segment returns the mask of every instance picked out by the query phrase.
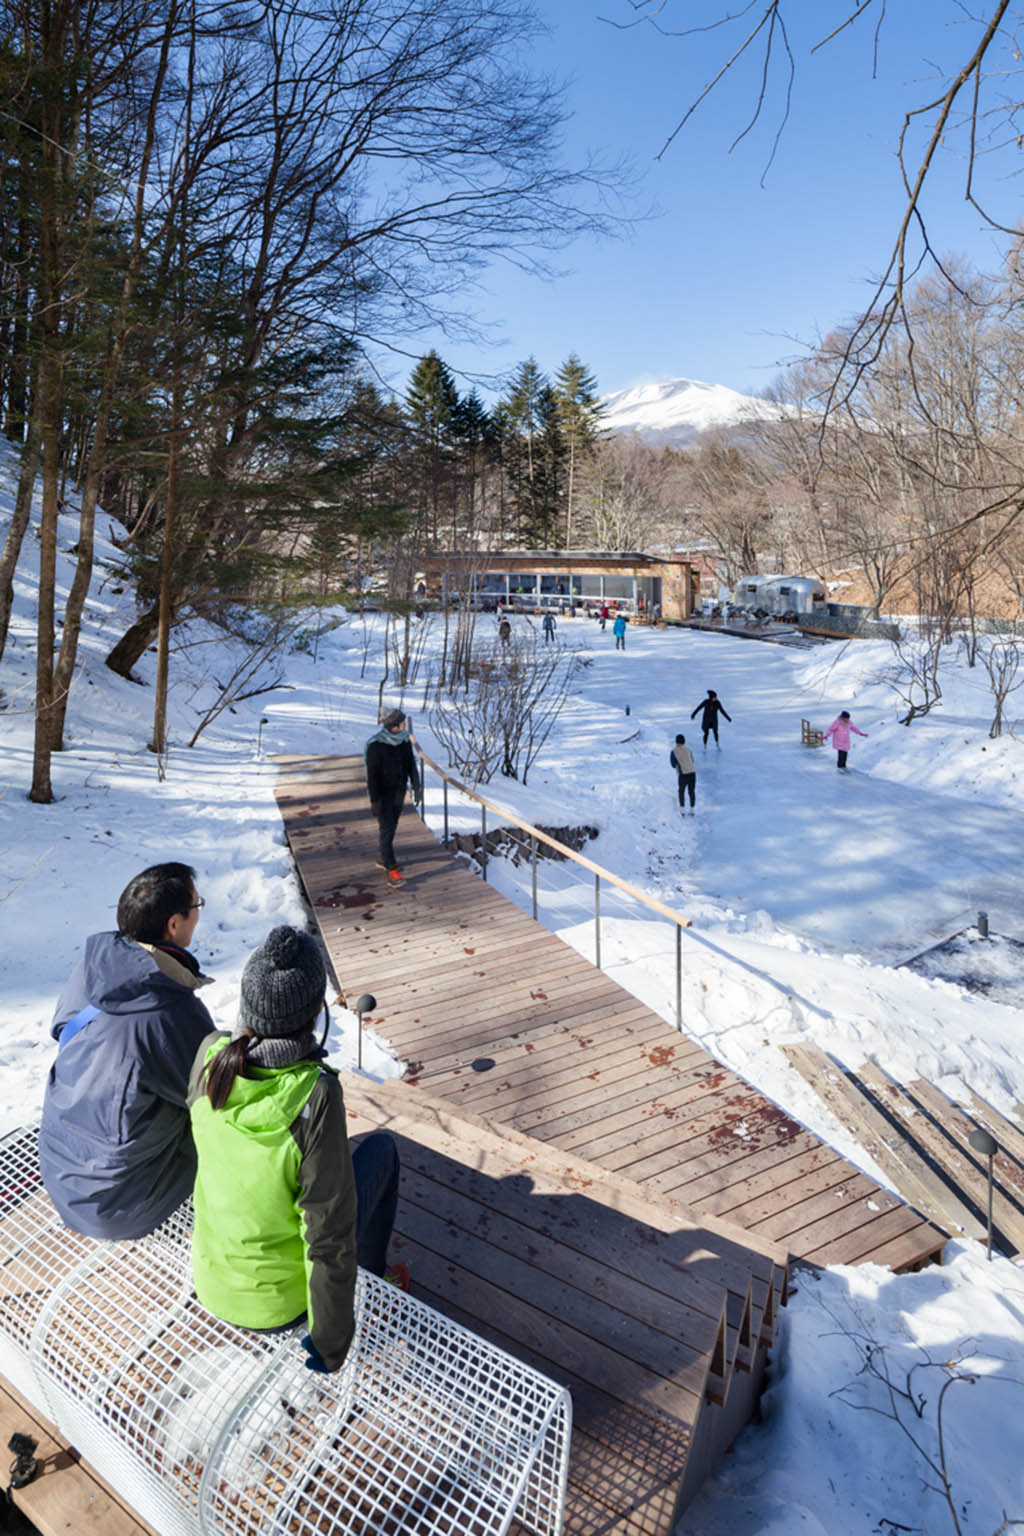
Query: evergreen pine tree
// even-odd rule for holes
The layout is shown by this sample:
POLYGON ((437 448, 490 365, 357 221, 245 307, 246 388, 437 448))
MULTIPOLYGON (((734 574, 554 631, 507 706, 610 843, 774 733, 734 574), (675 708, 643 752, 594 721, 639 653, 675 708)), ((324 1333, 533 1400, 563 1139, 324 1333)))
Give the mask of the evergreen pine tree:
POLYGON ((444 512, 448 513, 454 543, 456 525, 455 486, 452 462, 457 424, 459 397, 449 369, 434 349, 416 364, 406 393, 405 415, 411 429, 414 444, 416 492, 422 535, 431 544, 437 544, 444 512))
POLYGON ((538 548, 552 542, 557 522, 558 434, 554 394, 534 358, 530 358, 520 365, 502 402, 506 432, 503 459, 517 542, 524 548, 538 548))
POLYGON ((574 528, 573 520, 577 470, 581 459, 592 454, 599 437, 602 408, 597 392, 597 381, 587 370, 577 355, 573 352, 562 365, 556 377, 554 392, 557 404, 557 413, 567 461, 567 478, 565 502, 565 548, 571 548, 574 528))

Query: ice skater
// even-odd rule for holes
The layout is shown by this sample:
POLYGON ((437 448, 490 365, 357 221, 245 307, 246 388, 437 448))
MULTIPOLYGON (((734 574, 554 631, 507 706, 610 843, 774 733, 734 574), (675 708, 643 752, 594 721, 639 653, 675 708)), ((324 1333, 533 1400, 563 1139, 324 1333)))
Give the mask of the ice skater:
POLYGON ((624 651, 626 647, 625 636, 626 632, 627 620, 626 616, 621 612, 616 615, 613 625, 613 631, 615 638, 615 649, 624 651))
POLYGON ((554 640, 556 624, 553 614, 549 612, 544 614, 543 619, 543 633, 545 643, 554 640))
POLYGON ((695 813, 695 786, 696 774, 692 753, 685 743, 685 736, 677 733, 674 746, 670 752, 670 762, 677 774, 678 799, 681 812, 685 813, 685 797, 688 791, 691 813, 695 813))
POLYGON ((847 756, 850 745, 851 732, 866 739, 868 735, 853 724, 849 711, 844 710, 836 718, 824 733, 823 740, 828 741, 831 737, 837 752, 837 769, 842 772, 847 772, 847 756))
POLYGON ((719 746, 718 733, 718 714, 723 715, 725 719, 731 723, 731 719, 713 689, 708 689, 706 698, 699 703, 691 714, 691 719, 695 718, 698 713, 702 713, 701 726, 703 734, 703 745, 706 750, 709 734, 713 734, 716 748, 719 746))

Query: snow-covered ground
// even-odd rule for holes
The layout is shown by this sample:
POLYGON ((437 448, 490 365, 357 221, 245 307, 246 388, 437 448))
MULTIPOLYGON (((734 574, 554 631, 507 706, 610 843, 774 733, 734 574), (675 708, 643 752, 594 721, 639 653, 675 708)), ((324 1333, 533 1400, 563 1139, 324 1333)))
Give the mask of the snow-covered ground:
MULTIPOLYGON (((586 855, 692 919, 684 944, 684 1026, 696 1039, 881 1181, 882 1175, 791 1070, 777 1047, 786 1040, 810 1039, 852 1065, 870 1055, 901 1079, 924 1074, 955 1097, 971 1087, 1009 1115, 1024 1098, 1020 1010, 894 965, 988 913, 994 935, 1024 937, 1024 883, 1019 860, 1024 748, 1012 734, 991 742, 985 672, 967 670, 950 647, 940 711, 904 729, 882 674, 887 646, 864 642, 800 652, 707 633, 630 629, 624 655, 594 622, 561 621, 557 638, 585 657, 572 698, 526 787, 501 779, 484 791, 522 817, 544 824, 588 823, 600 829, 586 855), (870 739, 853 738, 850 775, 838 775, 833 752, 800 747, 800 717, 825 725, 845 706, 870 739), (681 817, 667 753, 682 730, 697 757, 697 813, 681 817), (733 718, 705 753, 689 711, 713 686, 733 718)), ((0 673, 0 972, 4 1004, 0 1043, 0 1131, 37 1114, 54 1047, 47 1031, 53 1003, 87 932, 112 925, 118 893, 136 870, 164 858, 192 862, 206 905, 193 947, 217 983, 205 995, 219 1023, 231 1023, 243 961, 276 921, 303 922, 304 908, 273 799, 275 753, 354 753, 373 727, 382 659, 382 618, 332 614, 338 625, 280 660, 287 684, 221 715, 190 751, 184 744, 223 671, 224 646, 202 625, 178 635, 172 663, 172 745, 163 782, 149 749, 153 656, 138 664, 141 686, 113 676, 101 659, 134 615, 131 596, 96 577, 68 717, 67 749, 54 760, 55 805, 31 805, 34 577, 17 574, 15 622, 0 673)), ((923 1363, 956 1360, 979 1379, 946 1393, 944 1445, 960 1529, 990 1535, 1005 1515, 1024 1518, 1024 1479, 1015 1426, 1024 1405, 1024 1290, 1019 1265, 955 1244, 944 1268, 900 1278, 869 1266, 802 1278, 781 1327, 761 1426, 748 1430, 684 1522, 707 1536, 957 1529, 924 1460, 895 1425, 859 1408, 890 1402, 856 1350, 856 1338, 874 1340, 892 1372, 927 1399, 907 1425, 935 1456, 939 1370, 923 1363)), ((671 928, 607 887, 602 896, 602 955, 611 974, 674 1020, 674 949, 671 928)), ((592 887, 565 865, 542 865, 541 919, 588 955, 593 953, 592 887)), ((528 873, 493 859, 488 877, 513 899, 528 904, 528 873)), ((354 1063, 354 1018, 336 1009, 332 1048, 337 1065, 354 1063)), ((404 696, 425 750, 440 757, 421 709, 423 673, 404 696)), ((441 786, 427 773, 427 821, 441 826, 441 786)), ((378 1076, 402 1070, 378 1045, 363 1060, 378 1076)), ((0 535, 10 510, 11 477, 0 464, 0 535)), ((475 830, 479 812, 451 803, 452 825, 475 830)), ((76 540, 72 516, 60 527, 63 551, 76 540)))

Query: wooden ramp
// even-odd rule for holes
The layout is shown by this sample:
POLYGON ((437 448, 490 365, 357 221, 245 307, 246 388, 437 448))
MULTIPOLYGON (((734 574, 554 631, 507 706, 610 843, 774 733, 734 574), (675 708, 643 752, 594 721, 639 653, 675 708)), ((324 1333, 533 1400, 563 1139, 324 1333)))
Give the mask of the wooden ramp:
POLYGON ((785 1252, 771 1244, 751 1245, 725 1222, 696 1221, 672 1200, 654 1200, 638 1186, 525 1136, 497 1130, 478 1117, 454 1115, 442 1101, 399 1081, 377 1086, 346 1073, 342 1078, 351 1133, 386 1128, 398 1141, 402 1165, 401 1197, 391 1252, 411 1263, 416 1295, 572 1390, 574 1419, 565 1525, 567 1536, 669 1536, 678 1513, 749 1418, 760 1394, 764 1363, 785 1294, 785 1252))
POLYGON ((896 1182, 946 1235, 984 1239, 988 1196, 987 1158, 970 1145, 970 1136, 980 1129, 987 1130, 999 1147, 993 1159, 993 1234, 996 1245, 1011 1258, 1024 1251, 1024 1133, 973 1093, 967 1106, 955 1103, 924 1079, 901 1085, 870 1059, 852 1072, 813 1046, 785 1046, 787 1057, 842 1122, 896 1182))
POLYGON ((714 1059, 448 854, 411 810, 402 819, 396 841, 406 883, 389 892, 383 872, 375 869, 376 829, 366 799, 361 758, 282 760, 277 794, 288 839, 338 978, 350 998, 369 991, 379 999, 372 1026, 408 1064, 407 1080, 445 1099, 458 1114, 467 1111, 561 1149, 703 1214, 729 1219, 756 1240, 778 1243, 795 1258, 821 1264, 869 1261, 911 1269, 939 1255, 944 1235, 714 1059))

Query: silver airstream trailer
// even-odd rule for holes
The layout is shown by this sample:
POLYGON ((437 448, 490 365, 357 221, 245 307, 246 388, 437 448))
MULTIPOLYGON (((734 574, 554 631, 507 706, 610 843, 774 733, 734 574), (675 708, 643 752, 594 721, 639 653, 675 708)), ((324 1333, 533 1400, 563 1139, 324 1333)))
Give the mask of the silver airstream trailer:
POLYGON ((745 609, 763 610, 774 616, 793 613, 803 617, 823 611, 828 595, 824 584, 816 579, 797 576, 771 575, 746 578, 735 587, 734 602, 745 609))
POLYGON ((751 610, 768 607, 764 599, 767 588, 777 581, 785 579, 774 575, 759 575, 744 578, 735 587, 732 600, 735 606, 751 610))

